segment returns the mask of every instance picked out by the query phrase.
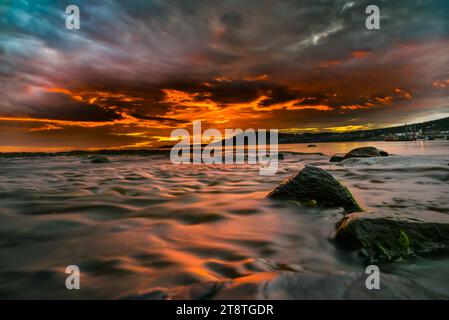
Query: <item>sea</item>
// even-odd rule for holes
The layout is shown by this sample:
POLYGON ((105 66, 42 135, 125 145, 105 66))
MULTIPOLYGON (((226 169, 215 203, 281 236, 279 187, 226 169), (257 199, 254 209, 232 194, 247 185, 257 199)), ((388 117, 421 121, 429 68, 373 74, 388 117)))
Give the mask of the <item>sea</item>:
POLYGON ((356 252, 341 248, 334 243, 335 224, 343 217, 343 209, 306 208, 293 201, 271 201, 266 195, 281 182, 299 171, 307 164, 324 168, 348 187, 362 207, 369 211, 399 212, 407 215, 422 214, 449 216, 449 141, 434 141, 408 142, 370 142, 328 143, 279 145, 285 160, 280 160, 277 173, 270 176, 261 176, 258 164, 229 165, 173 164, 168 156, 108 155, 110 163, 93 164, 86 156, 26 157, 0 157, 0 299, 39 299, 449 299, 449 254, 439 253, 378 265, 380 272, 380 289, 369 290, 366 285, 368 262, 356 252), (336 153, 344 153, 361 146, 374 146, 390 153, 389 157, 349 159, 339 163, 330 163, 329 158, 336 153), (67 290, 67 267, 74 265, 80 269, 80 289, 67 290))

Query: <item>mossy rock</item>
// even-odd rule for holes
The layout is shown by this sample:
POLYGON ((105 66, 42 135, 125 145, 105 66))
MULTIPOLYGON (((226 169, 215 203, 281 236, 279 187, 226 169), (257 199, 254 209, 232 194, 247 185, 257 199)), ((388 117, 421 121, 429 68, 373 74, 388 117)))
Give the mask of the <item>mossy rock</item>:
POLYGON ((376 211, 368 213, 353 213, 345 216, 337 225, 337 230, 335 238, 336 242, 344 246, 357 250, 371 262, 376 261, 389 261, 389 262, 416 255, 426 254, 441 249, 449 249, 449 217, 410 217, 400 213, 376 211))
POLYGON ((312 166, 306 166, 303 170, 291 177, 286 181, 277 186, 274 190, 269 193, 268 198, 284 200, 294 200, 306 205, 311 204, 314 206, 331 208, 336 207, 340 207, 344 208, 346 213, 358 211, 363 211, 354 198, 348 189, 339 182, 328 172, 320 168, 312 166))

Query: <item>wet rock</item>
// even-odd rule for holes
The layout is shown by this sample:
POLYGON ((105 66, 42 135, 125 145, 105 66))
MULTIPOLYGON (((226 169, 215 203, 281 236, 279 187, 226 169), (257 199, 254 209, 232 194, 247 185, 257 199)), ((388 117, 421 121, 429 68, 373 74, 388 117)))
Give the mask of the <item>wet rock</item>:
POLYGON ((344 160, 344 155, 340 154, 336 154, 332 156, 330 160, 330 162, 339 162, 343 160, 344 160))
POLYGON ((110 163, 110 161, 107 157, 98 155, 93 155, 88 157, 91 163, 97 164, 102 163, 110 163))
POLYGON ((316 200, 312 199, 310 200, 309 200, 303 203, 304 206, 309 207, 316 207, 318 204, 316 200))
POLYGON ((335 241, 344 246, 358 250, 371 261, 393 261, 410 256, 423 254, 438 250, 449 248, 449 217, 444 215, 431 215, 427 212, 425 216, 407 216, 401 213, 377 211, 368 213, 359 212, 350 214, 344 217, 337 225, 337 231, 335 237, 335 241))
POLYGON ((225 289, 230 283, 230 281, 216 282, 210 281, 212 282, 208 282, 198 283, 175 290, 169 300, 210 300, 215 298, 215 297, 220 291, 225 289))
POLYGON ((368 275, 364 272, 341 272, 318 273, 308 272, 297 273, 289 272, 280 273, 270 281, 260 287, 258 296, 265 299, 280 300, 303 300, 307 299, 320 300, 344 300, 357 299, 368 300, 378 299, 382 300, 389 299, 447 299, 446 295, 431 291, 418 282, 402 277, 386 273, 382 273, 381 278, 380 290, 367 290, 366 281, 368 275))
POLYGON ((272 260, 264 258, 260 258, 256 260, 256 263, 261 266, 261 268, 267 271, 287 271, 300 272, 304 271, 303 267, 301 265, 288 263, 278 263, 272 260))
POLYGON ((313 156, 323 156, 325 155, 321 152, 299 152, 289 151, 284 153, 287 153, 285 154, 296 155, 313 156))
POLYGON ((358 211, 363 211, 357 203, 348 189, 335 179, 331 174, 320 168, 312 166, 306 166, 302 171, 291 177, 286 181, 277 186, 274 190, 269 193, 268 198, 284 200, 291 200, 298 201, 304 205, 311 204, 321 207, 340 207, 344 208, 346 213, 358 211))
POLYGON ((128 295, 120 298, 120 299, 125 300, 166 300, 171 299, 169 292, 163 290, 157 289, 153 289, 146 292, 135 295, 128 295))
MULTIPOLYGON (((246 162, 250 160, 256 162, 258 159, 258 154, 256 153, 252 154, 244 154, 242 158, 242 155, 234 154, 233 159, 233 161, 236 161, 237 159, 242 160, 246 162)), ((278 160, 284 160, 285 158, 284 154, 282 153, 276 153, 272 154, 268 154, 263 156, 270 156, 270 158, 276 158, 276 156, 278 160)), ((223 161, 224 163, 225 159, 223 156, 223 161)))
POLYGON ((362 158, 375 157, 388 156, 388 153, 385 152, 374 147, 361 147, 352 150, 345 155, 343 159, 356 158, 362 158))
POLYGON ((268 300, 306 300, 310 299, 317 300, 337 300, 360 299, 366 300, 381 299, 447 299, 447 295, 442 294, 437 291, 432 291, 418 282, 404 277, 381 273, 381 290, 367 290, 366 283, 368 275, 364 272, 323 272, 323 273, 304 271, 297 272, 293 271, 276 271, 274 272, 261 272, 229 281, 200 283, 174 290, 169 299, 173 300, 200 299, 225 300, 233 299, 268 300))
POLYGON ((335 154, 335 155, 331 157, 330 162, 338 162, 351 158, 360 158, 379 157, 388 156, 389 154, 385 151, 378 149, 374 147, 361 147, 352 150, 344 155, 342 154, 335 154))

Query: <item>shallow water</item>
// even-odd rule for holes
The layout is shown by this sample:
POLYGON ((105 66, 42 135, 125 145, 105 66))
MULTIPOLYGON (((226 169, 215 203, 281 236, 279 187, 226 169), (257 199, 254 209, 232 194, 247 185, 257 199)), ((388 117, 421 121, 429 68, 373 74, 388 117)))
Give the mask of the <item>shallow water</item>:
POLYGON ((365 266, 363 260, 354 253, 338 249, 331 240, 335 224, 342 216, 343 211, 304 208, 294 203, 280 203, 265 199, 266 194, 281 181, 299 170, 306 164, 318 165, 329 171, 350 188, 363 207, 368 209, 395 210, 408 214, 421 213, 449 215, 449 141, 430 141, 426 142, 324 143, 308 149, 306 145, 280 145, 282 151, 309 152, 323 152, 324 156, 286 153, 285 160, 280 161, 278 173, 273 176, 260 176, 258 165, 173 165, 167 157, 112 156, 110 164, 91 164, 83 157, 0 158, 0 298, 127 298, 160 299, 195 298, 274 299, 345 298, 449 298, 449 257, 441 254, 381 266, 381 291, 368 291, 365 287, 365 266), (336 164, 328 163, 330 154, 348 151, 360 145, 374 145, 395 155, 387 158, 352 159, 336 164), (81 290, 65 290, 65 267, 77 264, 81 271, 81 290))

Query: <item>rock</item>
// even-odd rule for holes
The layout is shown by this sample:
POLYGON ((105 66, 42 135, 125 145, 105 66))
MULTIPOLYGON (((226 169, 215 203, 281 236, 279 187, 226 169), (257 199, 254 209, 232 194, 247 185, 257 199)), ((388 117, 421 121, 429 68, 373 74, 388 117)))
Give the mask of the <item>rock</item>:
POLYGON ((368 213, 359 212, 346 215, 337 225, 337 231, 335 237, 335 241, 344 246, 359 250, 361 254, 367 257, 369 261, 393 261, 410 256, 428 253, 440 249, 449 248, 449 217, 442 215, 435 215, 431 217, 427 212, 425 216, 408 216, 398 213, 377 211, 368 213))
POLYGON ((308 146, 309 148, 312 147, 318 147, 314 144, 309 144, 308 146))
MULTIPOLYGON (((163 298, 173 300, 201 299, 224 300, 240 299, 297 300, 353 300, 430 299, 447 299, 447 295, 434 289, 430 290, 419 281, 399 275, 382 272, 380 279, 380 290, 368 290, 366 285, 368 276, 365 272, 357 271, 346 272, 342 271, 313 272, 309 271, 288 271, 260 272, 230 280, 197 283, 172 290, 171 296, 163 298)), ((139 299, 158 297, 153 292, 152 296, 148 293, 139 299)))
POLYGON ((309 200, 303 203, 304 206, 309 207, 316 207, 318 204, 316 200, 312 199, 310 200, 309 200))
POLYGON ((352 150, 345 155, 343 159, 356 158, 362 158, 375 157, 388 156, 388 153, 385 152, 374 147, 361 147, 352 150))
POLYGON ((335 154, 335 155, 331 157, 330 162, 338 162, 351 158, 362 158, 377 157, 388 156, 389 154, 385 151, 378 149, 374 147, 361 147, 352 150, 346 154, 345 155, 339 154, 335 154))
POLYGON ((291 200, 298 201, 304 205, 312 204, 321 207, 343 207, 347 213, 358 211, 363 211, 357 203, 348 189, 338 182, 331 174, 320 168, 312 166, 306 166, 302 171, 291 177, 286 181, 277 186, 274 190, 269 193, 268 198, 284 200, 291 200))
MULTIPOLYGON (((369 275, 364 272, 357 271, 347 272, 342 270, 337 272, 333 271, 323 272, 285 272, 276 274, 276 276, 259 289, 264 291, 258 293, 258 297, 262 297, 272 300, 302 300, 306 299, 319 300, 363 300, 412 299, 447 299, 447 295, 438 292, 438 290, 430 290, 418 281, 400 275, 396 275, 383 272, 380 277, 380 290, 367 290, 366 282, 369 275)), ((222 298, 218 294, 216 298, 222 298)))
POLYGON ((88 157, 91 163, 97 164, 102 163, 110 163, 110 160, 106 157, 98 155, 93 155, 88 157))
POLYGON ((338 154, 336 154, 332 156, 330 160, 330 162, 339 162, 343 160, 344 160, 344 155, 338 154))

